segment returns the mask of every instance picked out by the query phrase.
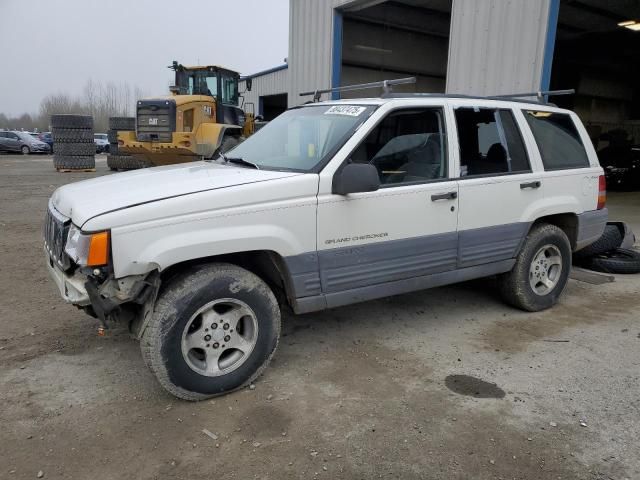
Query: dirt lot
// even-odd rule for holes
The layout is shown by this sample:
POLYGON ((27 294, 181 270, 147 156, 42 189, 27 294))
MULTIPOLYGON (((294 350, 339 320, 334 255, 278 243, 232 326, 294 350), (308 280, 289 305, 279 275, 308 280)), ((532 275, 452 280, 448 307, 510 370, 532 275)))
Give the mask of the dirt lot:
MULTIPOLYGON (((284 316, 284 335, 274 362, 254 387, 212 401, 186 403, 167 396, 144 365, 137 344, 121 329, 103 338, 96 335, 97 322, 60 301, 43 268, 40 228, 48 197, 61 184, 109 173, 101 157, 96 174, 56 174, 49 157, 0 157, 0 478, 63 478, 90 479, 155 478, 314 478, 607 479, 640 478, 640 323, 638 319, 640 278, 618 276, 616 283, 597 286, 572 281, 560 305, 550 311, 529 315, 501 304, 488 280, 431 290, 298 317, 284 316), (202 433, 204 428, 216 434, 217 440, 202 433)), ((640 194, 611 195, 612 217, 628 220, 640 231, 640 194)))

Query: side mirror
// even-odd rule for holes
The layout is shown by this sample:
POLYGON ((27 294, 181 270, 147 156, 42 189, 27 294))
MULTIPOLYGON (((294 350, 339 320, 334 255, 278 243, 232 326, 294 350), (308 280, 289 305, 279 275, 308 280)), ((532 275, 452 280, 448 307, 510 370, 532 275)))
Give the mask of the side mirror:
POLYGON ((333 178, 332 193, 340 195, 346 195, 352 193, 377 191, 380 187, 380 181, 377 168, 371 164, 353 163, 349 163, 336 173, 333 178))

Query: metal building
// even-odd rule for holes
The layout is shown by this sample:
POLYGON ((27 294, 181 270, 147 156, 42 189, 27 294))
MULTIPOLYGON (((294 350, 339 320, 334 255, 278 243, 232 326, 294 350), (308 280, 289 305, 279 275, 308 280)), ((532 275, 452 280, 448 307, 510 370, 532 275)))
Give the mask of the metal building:
MULTIPOLYGON (((277 108, 282 108, 285 93, 288 107, 308 101, 310 97, 300 97, 300 92, 385 79, 415 76, 418 83, 402 87, 408 91, 460 93, 484 95, 545 90, 551 88, 575 88, 578 94, 570 99, 558 98, 557 102, 578 112, 586 121, 595 140, 605 130, 623 128, 638 142, 640 110, 640 77, 635 66, 640 58, 640 2, 635 0, 290 0, 288 68, 252 75, 253 89, 244 96, 255 104, 257 113, 270 115, 277 110, 270 109, 277 93, 277 108)), ((351 93, 358 96, 379 94, 372 91, 351 93)))
POLYGON ((284 64, 270 69, 242 77, 240 82, 239 87, 243 100, 243 109, 248 112, 262 115, 267 120, 271 120, 288 108, 288 65, 284 64), (248 90, 248 84, 251 84, 251 90, 248 90))

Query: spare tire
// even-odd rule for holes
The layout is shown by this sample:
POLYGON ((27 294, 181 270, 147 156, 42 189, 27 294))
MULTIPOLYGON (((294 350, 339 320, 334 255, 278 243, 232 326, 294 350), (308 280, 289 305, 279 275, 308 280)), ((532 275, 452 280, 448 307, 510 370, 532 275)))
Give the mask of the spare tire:
POLYGON ((54 143, 94 143, 94 134, 92 129, 70 128, 52 127, 52 136, 54 143))
POLYGON ((136 121, 135 117, 109 117, 109 129, 118 131, 135 131, 135 125, 136 121))
POLYGON ((95 158, 93 155, 89 156, 67 155, 53 155, 54 168, 58 170, 80 170, 95 169, 95 158))
POLYGON ((609 252, 598 255, 591 258, 588 265, 590 269, 607 273, 630 274, 640 273, 640 251, 619 248, 609 252))
POLYGON ((91 156, 96 153, 96 146, 93 142, 91 143, 54 143, 54 154, 64 155, 62 156, 68 155, 91 156))
POLYGON ((78 128, 93 129, 93 117, 89 115, 60 114, 59 114, 51 115, 51 121, 50 121, 52 128, 78 128))
POLYGON ((619 228, 614 225, 607 224, 602 235, 593 243, 574 253, 576 260, 582 259, 596 255, 616 249, 622 244, 623 236, 619 228))

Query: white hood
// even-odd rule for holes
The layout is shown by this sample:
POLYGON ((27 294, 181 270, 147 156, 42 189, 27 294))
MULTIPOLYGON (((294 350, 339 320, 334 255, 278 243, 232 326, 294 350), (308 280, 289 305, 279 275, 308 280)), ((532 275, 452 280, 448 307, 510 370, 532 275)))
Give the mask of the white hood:
POLYGON ((199 192, 299 175, 299 173, 262 170, 205 162, 189 163, 150 168, 115 174, 78 182, 63 186, 56 190, 51 198, 55 208, 64 215, 71 218, 74 224, 81 227, 86 221, 98 215, 132 206, 150 202, 199 192))

